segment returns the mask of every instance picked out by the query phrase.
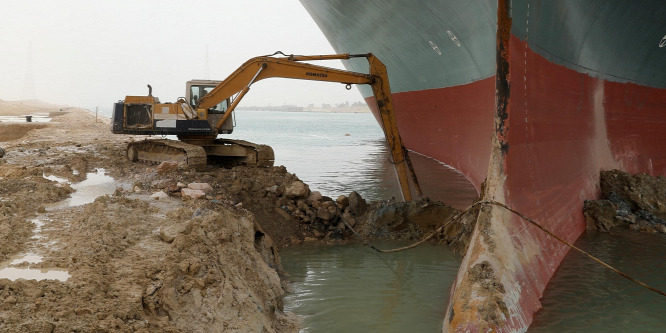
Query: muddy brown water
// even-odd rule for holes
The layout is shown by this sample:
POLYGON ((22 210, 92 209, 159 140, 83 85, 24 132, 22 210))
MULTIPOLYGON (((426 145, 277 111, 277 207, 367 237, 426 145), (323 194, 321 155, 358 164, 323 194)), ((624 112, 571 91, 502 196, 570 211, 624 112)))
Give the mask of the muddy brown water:
MULTIPOLYGON (((285 309, 304 317, 304 332, 438 332, 441 328, 451 284, 457 273, 461 259, 455 256, 445 247, 427 244, 410 251, 387 254, 378 253, 360 244, 321 247, 306 244, 286 248, 281 252, 283 267, 289 274, 290 285, 293 291, 285 297, 285 309)), ((383 242, 376 245, 386 248, 400 246, 406 243, 383 242)))
MULTIPOLYGON (((666 298, 642 287, 597 264, 587 257, 575 251, 570 251, 556 272, 544 293, 542 303, 543 307, 536 315, 529 332, 664 332, 666 305, 666 298)), ((579 238, 575 245, 631 276, 660 290, 666 290, 666 235, 658 234, 640 233, 624 229, 616 228, 609 232, 588 231, 579 238)))

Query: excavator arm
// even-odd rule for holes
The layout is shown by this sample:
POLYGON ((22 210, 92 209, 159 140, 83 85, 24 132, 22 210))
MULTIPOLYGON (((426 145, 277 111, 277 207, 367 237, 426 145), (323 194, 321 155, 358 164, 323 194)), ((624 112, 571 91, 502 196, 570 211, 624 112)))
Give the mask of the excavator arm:
POLYGON ((372 88, 377 104, 382 125, 387 142, 391 150, 392 160, 395 167, 403 196, 406 201, 411 201, 412 197, 409 182, 410 175, 419 197, 421 191, 406 150, 399 134, 386 68, 372 53, 354 55, 346 54, 330 55, 274 57, 270 56, 256 57, 249 60, 207 94, 200 99, 197 106, 199 110, 206 110, 227 99, 237 95, 222 118, 215 124, 218 131, 248 91, 253 83, 263 79, 277 77, 306 80, 334 82, 346 84, 369 84, 372 88), (314 65, 302 61, 330 60, 344 59, 363 57, 369 61, 369 73, 365 74, 314 65))

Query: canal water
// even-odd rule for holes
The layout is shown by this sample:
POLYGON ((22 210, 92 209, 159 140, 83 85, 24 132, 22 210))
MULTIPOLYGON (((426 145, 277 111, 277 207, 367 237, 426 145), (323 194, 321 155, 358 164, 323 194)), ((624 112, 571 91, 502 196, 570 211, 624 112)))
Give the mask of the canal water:
MULTIPOLYGON (((370 113, 325 113, 301 112, 238 111, 236 118, 236 127, 232 135, 223 135, 224 138, 235 138, 270 145, 275 151, 275 165, 284 165, 314 190, 320 191, 324 195, 334 197, 356 191, 367 200, 377 200, 400 196, 400 189, 381 128, 370 113)), ((422 187, 431 194, 435 192, 433 185, 445 181, 448 187, 439 189, 431 199, 444 201, 458 208, 466 208, 476 196, 476 191, 463 175, 451 168, 432 159, 416 154, 410 154, 415 169, 420 176, 419 181, 422 187)))
MULTIPOLYGON (((451 286, 461 260, 444 247, 425 245, 412 250, 391 254, 378 254, 360 245, 317 247, 305 245, 287 247, 281 251, 283 265, 290 277, 292 292, 285 297, 285 308, 304 317, 304 332, 440 332, 451 286)), ((401 195, 381 130, 371 114, 238 111, 237 128, 231 137, 271 145, 276 153, 276 165, 284 165, 313 189, 331 197, 355 191, 371 201, 401 195)), ((571 250, 544 293, 543 307, 536 315, 529 332, 661 332, 666 321, 666 298, 647 291, 571 250)), ((612 233, 585 233, 575 244, 621 270, 662 290, 666 289, 666 236, 617 231, 612 233)), ((451 190, 439 193, 437 198, 459 208, 465 208, 477 193, 460 174, 428 158, 411 155, 423 186, 446 182, 451 190)), ((405 244, 383 243, 382 247, 391 248, 405 244)))
MULTIPOLYGON (((285 309, 304 317, 304 332, 436 332, 441 330, 450 289, 461 261, 445 246, 425 245, 412 250, 391 254, 380 254, 360 244, 321 247, 304 244, 281 249, 281 259, 294 291, 285 298, 285 309)), ((380 126, 370 113, 332 113, 239 111, 236 118, 237 126, 231 137, 270 145, 275 151, 275 165, 284 165, 313 189, 333 198, 355 191, 368 200, 378 200, 401 196, 399 187, 380 126)), ((460 209, 468 206, 476 195, 474 188, 456 171, 423 156, 412 155, 416 170, 427 170, 427 176, 418 180, 425 188, 435 181, 446 179, 451 185, 450 189, 439 194, 444 198, 463 192, 465 200, 456 202, 460 209)), ((403 243, 386 242, 378 245, 383 249, 407 245, 403 243)))
MULTIPOLYGON (((637 285, 594 262, 587 257, 574 251, 570 251, 556 272, 545 292, 542 301, 543 308, 536 315, 529 332, 666 332, 666 297, 662 296, 637 285)), ((578 239, 576 245, 619 270, 655 288, 666 291, 666 236, 662 234, 648 234, 619 229, 610 233, 596 232, 587 232, 578 239)))
MULTIPOLYGON (((285 310, 304 316, 305 327, 301 332, 440 332, 451 283, 457 274, 460 261, 448 248, 431 244, 423 245, 412 250, 388 254, 378 253, 360 244, 353 245, 318 247, 306 245, 287 247, 281 253, 283 266, 289 277, 293 291, 284 298, 285 310)), ((386 248, 407 244, 384 243, 377 245, 386 248)))
POLYGON ((399 187, 387 155, 381 129, 370 114, 337 113, 283 112, 259 111, 236 111, 236 126, 232 134, 220 136, 226 138, 236 138, 269 145, 273 148, 275 155, 275 165, 285 165, 290 173, 294 173, 314 190, 318 190, 324 195, 335 197, 355 190, 365 198, 372 200, 399 195, 399 187))

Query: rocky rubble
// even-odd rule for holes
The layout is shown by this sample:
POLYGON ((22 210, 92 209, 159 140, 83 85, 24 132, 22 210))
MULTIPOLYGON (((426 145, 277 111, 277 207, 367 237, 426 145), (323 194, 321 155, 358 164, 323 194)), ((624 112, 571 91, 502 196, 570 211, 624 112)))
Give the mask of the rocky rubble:
MULTIPOLYGON (((313 191, 295 175, 289 173, 283 166, 259 169, 240 167, 229 169, 209 169, 201 173, 178 170, 167 172, 152 171, 141 174, 134 180, 136 187, 152 191, 152 197, 161 200, 165 195, 190 200, 202 200, 200 204, 213 204, 225 203, 246 209, 253 213, 258 223, 275 242, 278 248, 303 241, 356 239, 355 233, 364 238, 401 239, 417 239, 436 229, 460 211, 440 202, 433 202, 426 199, 407 203, 390 200, 368 202, 356 192, 334 198, 323 196, 319 191, 313 191)), ((448 228, 445 237, 449 243, 460 239, 460 233, 471 228, 448 228)), ((156 170, 167 169, 160 166, 156 170)))
POLYGON ((632 175, 618 170, 601 171, 601 200, 586 200, 584 204, 584 214, 588 229, 595 229, 603 231, 608 231, 615 227, 623 226, 633 230, 644 232, 655 232, 666 233, 666 177, 655 177, 645 174, 632 175))

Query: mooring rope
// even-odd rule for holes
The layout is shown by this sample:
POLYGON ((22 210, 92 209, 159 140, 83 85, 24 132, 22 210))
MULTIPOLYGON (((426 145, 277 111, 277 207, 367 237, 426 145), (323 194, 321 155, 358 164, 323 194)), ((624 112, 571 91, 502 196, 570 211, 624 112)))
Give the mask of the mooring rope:
MULTIPOLYGON (((476 202, 448 221, 443 225, 421 240, 410 245, 403 247, 386 250, 379 249, 374 246, 365 240, 364 239, 364 244, 381 253, 388 253, 397 252, 417 247, 418 246, 430 239, 436 234, 440 233, 444 228, 459 219, 467 212, 477 205, 490 204, 501 207, 509 211, 535 226, 560 242, 582 254, 588 257, 607 268, 625 278, 639 285, 663 296, 666 296, 665 292, 650 286, 634 278, 604 262, 596 257, 561 238, 545 228, 535 221, 527 217, 521 213, 513 209, 502 203, 492 200, 485 200, 476 202)), ((358 238, 363 239, 356 231, 343 220, 344 223, 358 238)))

